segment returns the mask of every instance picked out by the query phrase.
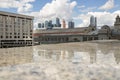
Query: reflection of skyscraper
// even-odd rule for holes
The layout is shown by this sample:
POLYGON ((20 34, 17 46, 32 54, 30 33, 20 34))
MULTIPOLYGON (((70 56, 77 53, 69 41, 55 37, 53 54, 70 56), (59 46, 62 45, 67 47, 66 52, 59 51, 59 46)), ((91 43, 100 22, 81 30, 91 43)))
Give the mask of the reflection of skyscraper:
POLYGON ((59 18, 56 18, 56 25, 57 27, 61 27, 61 26, 59 18))
POLYGON ((64 19, 63 18, 62 25, 63 23, 63 28, 66 28, 66 23, 64 19))
POLYGON ((97 26, 97 18, 93 16, 91 16, 90 19, 90 26, 95 27, 97 26))
POLYGON ((73 21, 69 21, 68 24, 68 28, 74 28, 74 22, 73 21))

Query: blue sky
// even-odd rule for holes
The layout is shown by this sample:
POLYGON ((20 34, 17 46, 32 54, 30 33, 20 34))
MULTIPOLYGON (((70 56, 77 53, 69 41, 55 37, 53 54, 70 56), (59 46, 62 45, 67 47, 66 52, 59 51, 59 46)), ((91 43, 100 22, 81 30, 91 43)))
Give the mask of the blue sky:
POLYGON ((67 24, 67 21, 72 20, 75 22, 75 26, 78 27, 84 27, 89 25, 89 19, 91 15, 97 17, 98 21, 98 26, 101 26, 106 24, 111 26, 115 23, 114 22, 116 15, 120 14, 120 0, 0 0, 0 11, 5 11, 10 12, 23 14, 30 15, 35 17, 34 24, 35 22, 34 26, 37 27, 37 23, 41 22, 45 22, 43 21, 51 19, 53 20, 56 18, 54 17, 58 17, 62 20, 63 19, 67 20, 66 21, 67 24))

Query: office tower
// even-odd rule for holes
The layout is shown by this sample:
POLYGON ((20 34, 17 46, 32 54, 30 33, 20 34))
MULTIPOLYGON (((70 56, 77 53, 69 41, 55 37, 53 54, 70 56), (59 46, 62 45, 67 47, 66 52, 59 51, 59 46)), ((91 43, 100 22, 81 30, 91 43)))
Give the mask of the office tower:
POLYGON ((32 35, 33 31, 33 21, 34 17, 25 15, 18 14, 6 12, 0 11, 0 44, 1 42, 0 47, 18 46, 21 46, 32 45, 33 39, 32 35))
POLYGON ((52 21, 53 20, 49 20, 48 25, 48 29, 52 29, 53 26, 52 21))
POLYGON ((38 28, 42 28, 42 24, 40 23, 38 23, 38 28))
POLYGON ((68 28, 74 28, 74 22, 73 21, 69 21, 68 24, 68 28))
POLYGON ((59 18, 56 18, 56 25, 57 27, 61 27, 61 26, 59 18))
POLYGON ((97 27, 97 18, 95 16, 95 27, 97 27))
POLYGON ((62 25, 63 23, 63 28, 66 28, 66 23, 64 19, 63 18, 62 25))
POLYGON ((45 23, 45 27, 47 30, 48 26, 48 22, 49 23, 46 19, 45 23))
POLYGON ((46 28, 45 27, 44 23, 41 24, 42 28, 46 28))
POLYGON ((95 27, 97 27, 97 18, 93 16, 91 16, 90 19, 90 26, 95 27))

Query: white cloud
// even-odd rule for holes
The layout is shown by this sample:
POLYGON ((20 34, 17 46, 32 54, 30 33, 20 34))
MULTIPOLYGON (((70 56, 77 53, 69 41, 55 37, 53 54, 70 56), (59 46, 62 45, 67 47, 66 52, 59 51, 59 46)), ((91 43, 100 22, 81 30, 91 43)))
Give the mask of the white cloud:
POLYGON ((77 3, 76 1, 72 1, 72 2, 69 0, 53 0, 49 3, 45 3, 47 4, 38 12, 33 12, 29 15, 35 16, 35 20, 36 18, 35 23, 36 24, 42 22, 46 21, 44 20, 55 19, 56 17, 60 17, 58 18, 68 20, 72 18, 72 15, 74 7, 78 4, 77 3))
POLYGON ((80 20, 82 20, 82 23, 79 24, 75 27, 87 27, 89 25, 90 21, 88 20, 90 20, 90 16, 93 15, 96 17, 97 17, 97 25, 99 26, 106 25, 113 26, 114 25, 115 17, 118 15, 120 15, 120 10, 114 12, 113 13, 107 12, 89 12, 85 14, 81 14, 77 17, 73 19, 80 20))
POLYGON ((104 10, 108 10, 113 8, 114 6, 114 0, 109 0, 103 5, 98 9, 104 10))
POLYGON ((23 13, 27 12, 31 10, 33 6, 34 5, 30 4, 30 2, 34 2, 36 0, 0 0, 0 8, 16 8, 18 13, 23 13))
POLYGON ((81 9, 78 11, 83 12, 89 12, 97 8, 95 7, 89 7, 85 9, 81 9))
POLYGON ((36 18, 40 17, 39 18, 49 19, 53 18, 58 17, 66 19, 70 19, 72 15, 73 11, 73 9, 76 5, 77 4, 76 1, 71 2, 68 0, 54 0, 50 3, 48 3, 38 12, 32 12, 31 15, 35 15, 36 18))
POLYGON ((85 8, 85 5, 80 5, 82 6, 77 6, 77 8, 82 9, 80 8, 85 8))

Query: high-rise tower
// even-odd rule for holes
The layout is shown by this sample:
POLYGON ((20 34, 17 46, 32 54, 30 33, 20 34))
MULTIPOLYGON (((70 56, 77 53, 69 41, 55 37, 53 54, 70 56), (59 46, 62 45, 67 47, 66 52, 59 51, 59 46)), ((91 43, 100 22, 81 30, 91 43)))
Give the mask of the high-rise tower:
POLYGON ((116 30, 117 29, 118 30, 119 29, 120 31, 120 19, 119 15, 117 15, 116 20, 114 24, 116 30))
POLYGON ((38 28, 42 28, 42 24, 40 23, 38 23, 38 28))
POLYGON ((74 28, 74 22, 73 21, 69 21, 68 24, 68 28, 74 28))
POLYGON ((63 28, 66 28, 66 23, 64 19, 63 18, 62 25, 63 23, 63 28))
POLYGON ((93 16, 91 16, 90 19, 90 26, 95 27, 97 26, 97 18, 93 16))
POLYGON ((61 27, 60 21, 58 17, 56 19, 56 25, 57 27, 61 27))

